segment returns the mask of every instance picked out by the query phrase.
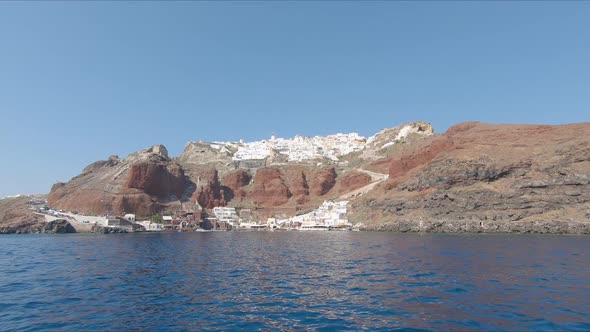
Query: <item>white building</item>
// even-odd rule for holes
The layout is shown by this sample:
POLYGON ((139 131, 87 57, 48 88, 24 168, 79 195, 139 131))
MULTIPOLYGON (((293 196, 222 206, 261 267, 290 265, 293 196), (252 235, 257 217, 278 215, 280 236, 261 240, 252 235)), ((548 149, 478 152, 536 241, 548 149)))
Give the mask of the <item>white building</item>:
POLYGON ((235 208, 229 207, 215 207, 214 209, 213 207, 213 212, 218 221, 227 223, 233 226, 238 226, 240 220, 235 208))
POLYGON ((141 221, 136 223, 144 227, 146 231, 162 231, 162 224, 157 223, 150 221, 141 221))
POLYGON ((325 201, 319 208, 309 213, 290 218, 287 222, 292 225, 300 225, 300 230, 318 230, 323 229, 347 227, 351 225, 346 218, 347 206, 348 201, 333 202, 331 201, 325 201))
POLYGON ((127 214, 124 216, 124 220, 125 219, 129 221, 134 222, 136 221, 136 215, 134 214, 127 214))
POLYGON ((339 156, 364 149, 366 145, 366 139, 355 132, 350 134, 340 134, 323 137, 319 136, 311 137, 303 137, 298 135, 291 139, 277 138, 273 136, 268 141, 264 140, 240 144, 237 151, 233 157, 234 161, 257 159, 264 159, 270 156, 274 150, 287 156, 289 161, 301 161, 327 158, 332 160, 337 161, 339 156))
POLYGON ((108 227, 124 228, 128 230, 133 230, 133 227, 134 223, 123 218, 106 218, 105 217, 103 226, 108 227))

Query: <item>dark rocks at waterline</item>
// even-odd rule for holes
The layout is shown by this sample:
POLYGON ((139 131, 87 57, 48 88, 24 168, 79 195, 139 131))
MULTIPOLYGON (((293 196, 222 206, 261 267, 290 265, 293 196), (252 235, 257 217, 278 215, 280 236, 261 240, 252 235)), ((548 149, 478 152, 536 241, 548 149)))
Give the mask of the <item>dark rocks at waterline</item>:
POLYGON ((53 234, 55 234, 76 233, 76 229, 67 221, 62 219, 58 219, 58 220, 51 221, 46 223, 46 224, 41 227, 40 233, 53 234))
POLYGON ((590 235, 590 222, 558 221, 517 221, 513 222, 499 221, 452 220, 444 221, 440 220, 436 221, 399 221, 387 223, 379 225, 365 225, 361 227, 362 230, 373 231, 407 232, 442 233, 517 233, 524 234, 528 233, 535 234, 567 234, 590 235))
POLYGON ((119 227, 105 227, 98 225, 94 225, 91 229, 91 233, 108 234, 122 233, 126 233, 130 232, 125 228, 119 227))
POLYGON ((57 219, 49 222, 45 222, 29 224, 23 224, 4 227, 0 228, 0 234, 59 234, 76 233, 75 228, 66 220, 61 219, 57 219))

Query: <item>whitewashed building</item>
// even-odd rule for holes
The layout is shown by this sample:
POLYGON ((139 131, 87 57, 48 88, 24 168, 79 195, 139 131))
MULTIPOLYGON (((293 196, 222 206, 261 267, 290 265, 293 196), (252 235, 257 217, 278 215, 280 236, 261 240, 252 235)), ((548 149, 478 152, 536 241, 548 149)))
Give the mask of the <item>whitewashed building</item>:
POLYGON ((229 224, 232 226, 237 226, 239 225, 239 221, 240 219, 235 208, 229 207, 215 207, 214 209, 213 207, 213 212, 216 218, 219 222, 224 222, 229 224))
POLYGON ((136 221, 136 215, 134 214, 127 214, 124 216, 124 220, 125 219, 129 221, 134 222, 136 221))
POLYGON ((273 136, 270 140, 266 140, 244 143, 240 144, 237 151, 233 156, 233 160, 237 161, 257 159, 264 159, 270 157, 274 151, 286 155, 289 161, 302 161, 326 158, 332 160, 337 161, 339 156, 364 149, 366 144, 366 139, 355 132, 350 134, 340 134, 325 136, 305 137, 297 135, 292 139, 277 138, 273 136))
POLYGON ((319 208, 309 213, 292 217, 286 220, 277 221, 273 220, 278 224, 285 225, 285 223, 301 230, 317 230, 335 228, 350 227, 351 225, 346 218, 347 208, 348 201, 333 202, 331 201, 325 201, 319 208))
POLYGON ((146 231, 162 231, 163 227, 162 228, 162 224, 153 222, 151 221, 141 221, 136 223, 144 227, 146 231))

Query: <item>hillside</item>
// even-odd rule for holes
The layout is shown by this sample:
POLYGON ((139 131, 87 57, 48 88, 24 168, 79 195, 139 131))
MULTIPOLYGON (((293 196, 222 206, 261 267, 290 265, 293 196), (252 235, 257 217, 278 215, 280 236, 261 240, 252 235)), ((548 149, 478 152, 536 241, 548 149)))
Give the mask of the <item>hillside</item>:
POLYGON ((294 216, 318 207, 325 200, 350 199, 348 218, 353 222, 363 224, 365 229, 387 229, 401 231, 502 231, 568 233, 590 233, 590 129, 589 123, 554 126, 522 125, 498 125, 478 123, 463 123, 450 128, 446 133, 434 135, 432 127, 423 121, 383 130, 368 139, 352 133, 310 138, 298 136, 292 139, 273 138, 256 142, 189 142, 180 156, 171 159, 162 145, 131 154, 126 158, 113 157, 90 165, 78 176, 68 182, 54 185, 49 196, 49 205, 55 208, 90 214, 122 214, 131 212, 143 216, 200 205, 206 209, 225 205, 251 209, 255 217, 294 216))
POLYGON ((57 209, 72 210, 87 214, 114 214, 135 213, 141 216, 193 207, 197 204, 207 209, 227 205, 252 209, 254 216, 261 218, 276 215, 291 216, 318 206, 325 200, 334 199, 368 185, 375 179, 361 167, 364 163, 386 157, 392 145, 411 142, 432 135, 433 131, 429 123, 417 122, 382 131, 369 139, 355 134, 340 134, 323 137, 296 137, 292 139, 275 138, 254 142, 189 142, 180 156, 171 159, 165 147, 159 145, 131 154, 126 158, 111 156, 108 160, 98 161, 86 167, 83 172, 66 183, 57 183, 52 187, 48 200, 50 206, 57 209))
POLYGON ((368 229, 387 229, 401 231, 414 231, 418 230, 459 232, 464 231, 562 233, 590 233, 590 123, 555 126, 515 125, 495 125, 479 123, 463 123, 450 128, 446 133, 430 137, 398 150, 390 158, 380 161, 377 165, 388 165, 389 180, 352 203, 351 220, 364 223, 368 229))

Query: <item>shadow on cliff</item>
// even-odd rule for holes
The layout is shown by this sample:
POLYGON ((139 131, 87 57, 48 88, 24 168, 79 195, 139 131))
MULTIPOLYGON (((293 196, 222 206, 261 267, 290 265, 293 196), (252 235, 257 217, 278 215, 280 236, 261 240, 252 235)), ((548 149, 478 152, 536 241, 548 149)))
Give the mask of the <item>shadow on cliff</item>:
POLYGON ((185 175, 184 178, 185 189, 181 197, 180 196, 180 201, 184 203, 185 202, 190 202, 193 196, 197 189, 197 185, 190 179, 190 177, 185 175))

